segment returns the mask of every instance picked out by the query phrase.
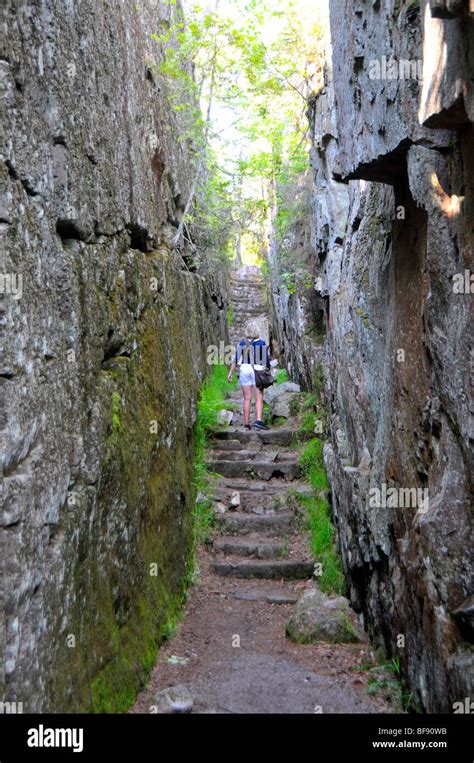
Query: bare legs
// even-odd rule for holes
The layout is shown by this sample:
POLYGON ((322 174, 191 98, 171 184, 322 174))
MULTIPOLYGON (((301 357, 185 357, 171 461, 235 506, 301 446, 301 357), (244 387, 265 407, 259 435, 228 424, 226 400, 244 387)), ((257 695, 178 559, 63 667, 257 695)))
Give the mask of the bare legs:
POLYGON ((252 395, 252 390, 255 388, 251 386, 242 386, 242 390, 244 399, 243 406, 243 412, 244 426, 250 425, 250 414, 252 395))
POLYGON ((242 389, 244 399, 243 406, 243 413, 244 425, 246 426, 250 425, 250 415, 252 395, 253 390, 255 390, 256 402, 256 415, 257 421, 263 421, 263 410, 264 398, 263 391, 254 386, 243 386, 242 389))
POLYGON ((263 421, 263 413, 264 395, 263 390, 261 390, 256 387, 254 387, 256 394, 256 415, 257 421, 263 421))

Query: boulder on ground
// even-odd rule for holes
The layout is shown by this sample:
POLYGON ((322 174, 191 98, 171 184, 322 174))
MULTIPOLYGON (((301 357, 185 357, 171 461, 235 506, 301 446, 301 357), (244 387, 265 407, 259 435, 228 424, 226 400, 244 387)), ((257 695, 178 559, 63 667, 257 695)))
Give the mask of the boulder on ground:
POLYGON ((286 629, 287 636, 295 643, 310 643, 321 641, 332 643, 339 643, 358 642, 363 640, 363 634, 347 599, 341 596, 335 597, 330 597, 321 592, 319 588, 315 587, 303 594, 296 604, 291 618, 286 629))
POLYGON ((229 410, 219 410, 217 416, 218 424, 223 425, 229 425, 232 423, 234 416, 234 412, 229 410))
POLYGON ((193 699, 189 689, 183 684, 166 688, 155 695, 155 702, 158 714, 183 714, 192 712, 193 704, 193 699))
POLYGON ((271 387, 265 390, 265 398, 266 402, 271 403, 274 398, 282 395, 285 393, 297 393, 301 391, 300 385, 292 382, 285 382, 281 384, 275 384, 271 387))

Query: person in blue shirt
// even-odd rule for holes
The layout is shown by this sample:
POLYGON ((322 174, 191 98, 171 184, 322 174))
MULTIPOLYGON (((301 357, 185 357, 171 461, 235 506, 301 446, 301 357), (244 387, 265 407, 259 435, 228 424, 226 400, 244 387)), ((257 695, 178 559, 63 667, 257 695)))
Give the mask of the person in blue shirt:
POLYGON ((239 369, 239 381, 243 395, 243 416, 245 429, 250 430, 250 415, 252 396, 255 391, 257 421, 253 425, 257 430, 269 430, 263 421, 264 392, 257 387, 254 370, 262 370, 270 367, 270 360, 268 347, 264 339, 260 338, 258 325, 252 321, 245 326, 245 338, 241 340, 237 346, 235 356, 228 375, 228 382, 232 382, 234 370, 239 369))

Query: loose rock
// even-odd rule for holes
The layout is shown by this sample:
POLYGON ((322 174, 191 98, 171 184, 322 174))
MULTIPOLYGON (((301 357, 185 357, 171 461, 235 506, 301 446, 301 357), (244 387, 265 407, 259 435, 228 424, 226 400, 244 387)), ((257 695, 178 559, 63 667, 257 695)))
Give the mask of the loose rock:
POLYGON ((360 630, 353 620, 354 615, 347 600, 343 597, 328 597, 317 588, 313 588, 302 595, 295 606, 293 614, 287 626, 287 636, 296 643, 312 643, 318 641, 325 641, 331 643, 341 643, 362 641, 360 630))
POLYGON ((233 422, 234 415, 233 411, 227 410, 220 410, 217 415, 218 423, 222 425, 229 425, 233 422))
POLYGON ((184 685, 180 684, 175 686, 169 687, 161 691, 154 696, 158 714, 188 714, 192 712, 193 706, 193 698, 188 688, 184 685))

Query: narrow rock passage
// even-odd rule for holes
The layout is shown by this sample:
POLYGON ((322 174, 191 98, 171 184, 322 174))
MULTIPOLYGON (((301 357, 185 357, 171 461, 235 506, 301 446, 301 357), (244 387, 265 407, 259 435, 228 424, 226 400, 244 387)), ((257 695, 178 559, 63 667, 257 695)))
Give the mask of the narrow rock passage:
MULTIPOLYGON (((185 615, 176 635, 162 647, 148 687, 139 695, 131 712, 151 712, 158 692, 170 686, 184 685, 192 695, 194 713, 362 713, 391 712, 383 701, 366 694, 367 673, 360 669, 369 658, 368 644, 327 644, 296 645, 286 638, 285 629, 295 602, 303 592, 314 585, 314 562, 309 552, 309 540, 288 493, 309 492, 311 488, 301 479, 299 431, 291 417, 284 428, 274 428, 267 432, 244 431, 240 411, 236 410, 232 427, 216 430, 208 458, 210 470, 221 475, 215 484, 216 527, 212 543, 199 549, 199 580, 190 592, 185 615)), ((256 287, 234 278, 235 301, 245 306, 240 313, 235 339, 250 310, 253 317, 262 312, 252 308, 255 300, 247 296, 256 287)), ((241 391, 229 394, 231 402, 241 401, 241 391)))

